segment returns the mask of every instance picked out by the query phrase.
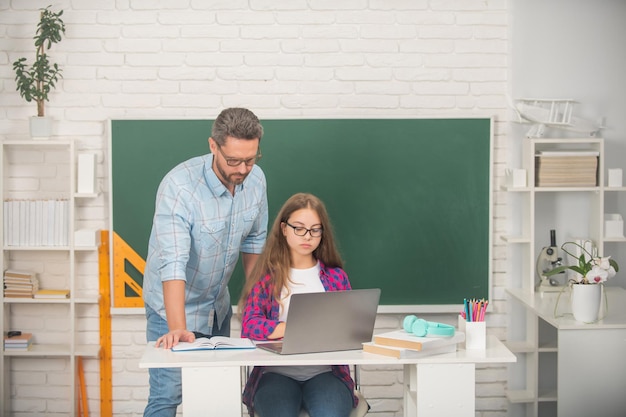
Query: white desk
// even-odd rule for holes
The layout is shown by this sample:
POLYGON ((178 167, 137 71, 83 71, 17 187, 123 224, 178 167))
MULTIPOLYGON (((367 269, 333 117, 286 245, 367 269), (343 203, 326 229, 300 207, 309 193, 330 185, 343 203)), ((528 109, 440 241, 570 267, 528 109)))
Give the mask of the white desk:
MULTIPOLYGON (((542 320, 554 328, 555 341, 550 334, 543 340, 539 340, 530 354, 535 355, 547 352, 545 361, 541 365, 546 369, 556 369, 556 387, 535 387, 536 393, 542 403, 557 401, 557 417, 584 417, 591 416, 614 417, 623 417, 626 412, 626 292, 623 288, 607 287, 608 311, 606 317, 596 323, 588 324, 578 322, 572 317, 569 294, 566 290, 559 298, 559 293, 540 293, 530 294, 519 289, 511 289, 507 291, 534 317, 542 320), (556 351, 556 367, 550 361, 552 349, 556 351), (555 317, 555 307, 557 307, 557 317, 555 317)), ((555 379, 549 375, 545 375, 543 381, 555 379)))
POLYGON ((487 341, 487 350, 460 350, 456 352, 430 356, 417 359, 397 359, 380 355, 365 353, 360 350, 282 356, 259 349, 188 352, 176 352, 154 347, 153 343, 148 345, 139 363, 140 368, 160 368, 175 367, 182 368, 183 417, 209 416, 240 417, 242 413, 241 392, 242 374, 248 366, 341 364, 356 365, 404 365, 404 416, 423 417, 475 417, 475 367, 477 363, 495 363, 516 362, 516 357, 497 338, 490 336, 487 341))

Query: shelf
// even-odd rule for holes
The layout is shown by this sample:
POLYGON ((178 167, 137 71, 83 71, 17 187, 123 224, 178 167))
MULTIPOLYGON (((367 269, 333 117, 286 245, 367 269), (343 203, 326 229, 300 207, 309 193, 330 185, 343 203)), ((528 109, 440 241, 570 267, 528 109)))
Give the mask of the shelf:
MULTIPOLYGON (((69 345, 63 345, 37 344, 33 344, 29 350, 3 350, 3 356, 18 357, 59 357, 68 358, 72 356, 71 350, 69 345)), ((77 345, 75 349, 74 356, 78 356, 90 358, 98 358, 100 355, 100 347, 96 345, 77 345)))
MULTIPOLYGON (((1 298, 5 304, 69 304, 72 300, 69 298, 29 298, 7 297, 1 298)), ((98 304, 100 297, 99 295, 78 295, 73 297, 73 301, 77 304, 98 304)))
POLYGON ((538 348, 538 352, 548 353, 551 352, 558 352, 558 346, 556 341, 552 341, 550 342, 541 344, 538 348))
POLYGON ((66 410, 55 410, 59 415, 76 416, 77 411, 73 405, 77 403, 79 378, 77 357, 98 359, 100 355, 100 343, 89 323, 94 318, 91 310, 100 303, 97 274, 90 274, 88 283, 83 283, 83 262, 89 262, 87 270, 91 269, 99 249, 98 245, 76 246, 76 243, 90 244, 95 242, 76 239, 76 233, 85 222, 77 217, 77 205, 99 196, 99 193, 75 193, 77 181, 77 160, 74 140, 52 140, 40 141, 24 140, 20 141, 3 141, 0 146, 2 170, 0 181, 3 200, 24 201, 29 204, 0 204, 0 217, 7 219, 11 227, 0 232, 0 244, 11 243, 2 247, 1 270, 14 269, 36 272, 40 288, 64 288, 70 291, 69 298, 4 298, 0 292, 0 333, 6 332, 9 326, 36 335, 35 343, 27 350, 2 350, 0 357, 0 386, 2 411, 10 410, 14 414, 28 413, 28 409, 18 395, 22 388, 20 381, 28 378, 28 371, 10 358, 30 358, 53 359, 64 363, 55 368, 60 380, 67 379, 62 385, 55 384, 54 389, 67 389, 62 396, 67 406, 66 410), (62 211, 55 212, 57 205, 48 202, 63 198, 62 211), (46 204, 32 204, 41 201, 46 204))
POLYGON ((5 146, 31 148, 34 147, 40 148, 53 147, 67 147, 74 143, 69 140, 56 140, 58 139, 50 140, 33 141, 32 139, 26 139, 24 140, 3 140, 1 144, 5 146))
POLYGON ((525 187, 521 187, 505 186, 501 186, 501 190, 503 191, 512 192, 528 192, 532 189, 531 188, 527 186, 525 187))
MULTIPOLYGON (((67 246, 5 246, 4 249, 6 251, 69 251, 71 247, 67 246)), ((99 247, 95 246, 75 246, 74 251, 86 252, 89 251, 97 251, 99 247)))
POLYGON ((510 403, 530 403, 535 401, 535 397, 533 393, 529 390, 507 390, 505 394, 510 403))
POLYGON ((74 196, 74 198, 79 199, 88 199, 97 198, 99 195, 99 193, 75 193, 74 196))
POLYGON ((74 250, 78 252, 82 252, 97 251, 99 247, 95 246, 75 246, 74 250))
POLYGON ((592 324, 580 323, 575 320, 571 314, 571 310, 568 303, 568 298, 566 294, 559 297, 559 292, 547 293, 533 293, 519 289, 508 288, 506 292, 511 295, 514 299, 521 303, 537 318, 542 319, 557 330, 587 330, 622 329, 626 329, 626 304, 622 302, 626 296, 626 290, 620 287, 613 287, 605 286, 606 295, 608 302, 610 315, 592 324), (556 317, 554 315, 555 306, 557 302, 559 303, 558 310, 560 315, 556 317))
MULTIPOLYGON (((528 186, 524 187, 505 186, 500 188, 509 193, 510 223, 507 234, 500 235, 500 239, 508 245, 509 281, 506 291, 510 296, 510 309, 507 347, 517 355, 520 365, 509 369, 509 386, 524 388, 508 391, 506 395, 511 405, 509 415, 567 417, 572 402, 572 374, 580 366, 593 366, 581 359, 572 348, 573 333, 597 348, 597 338, 605 338, 607 334, 622 334, 626 328, 626 290, 610 285, 605 286, 609 313, 598 322, 591 324, 576 323, 571 313, 568 287, 562 292, 539 291, 535 287, 538 278, 538 256, 549 243, 549 230, 556 229, 556 257, 562 258, 563 264, 571 265, 577 260, 571 259, 560 249, 563 242, 581 238, 593 240, 600 254, 612 255, 616 259, 624 255, 626 238, 605 236, 605 219, 607 213, 618 213, 626 217, 624 205, 626 186, 606 187, 605 144, 603 138, 527 138, 519 146, 522 155, 520 168, 526 170, 528 186), (536 155, 548 151, 578 151, 590 150, 598 155, 595 182, 590 172, 585 186, 535 186, 538 176, 560 179, 561 170, 578 170, 562 160, 556 162, 543 160, 536 155), (557 403, 559 398, 566 404, 557 403), (572 369, 562 363, 571 364, 572 369)), ((596 379, 594 387, 580 387, 597 393, 597 387, 612 382, 596 379)), ((600 358, 609 364, 604 373, 610 374, 611 358, 600 358)), ((546 265, 556 265, 556 259, 545 260, 546 265)), ((621 357, 611 359, 620 362, 621 357)))
POLYGON ((69 251, 71 247, 67 246, 4 246, 4 251, 69 251))
POLYGON ((552 193, 556 192, 560 193, 577 192, 600 192, 600 187, 545 187, 541 187, 534 187, 534 192, 546 192, 544 193, 552 192, 552 193))
POLYGON ((549 391, 539 393, 537 400, 541 402, 556 402, 557 400, 557 391, 555 390, 547 390, 549 391))
POLYGON ((514 236, 502 235, 501 238, 504 241, 508 243, 522 243, 522 244, 526 243, 530 243, 530 238, 527 236, 514 236))

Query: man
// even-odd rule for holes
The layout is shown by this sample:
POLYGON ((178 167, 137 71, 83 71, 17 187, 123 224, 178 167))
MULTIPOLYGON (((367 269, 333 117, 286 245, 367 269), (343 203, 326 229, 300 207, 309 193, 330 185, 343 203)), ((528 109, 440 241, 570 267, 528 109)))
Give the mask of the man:
MULTIPOLYGON (((163 179, 158 188, 143 284, 143 292, 147 321, 147 341, 156 341, 156 347, 170 348, 179 342, 195 340, 194 332, 210 335, 230 336, 231 302, 227 285, 241 252, 245 275, 249 274, 266 240, 268 213, 265 175, 256 163, 261 156, 259 145, 264 131, 258 119, 251 111, 241 108, 230 108, 222 111, 213 124, 212 134, 208 141, 211 153, 203 156, 191 158, 172 169, 163 179)), ((175 416, 177 407, 181 402, 181 381, 180 368, 154 368, 149 370, 150 396, 143 416, 175 416)))

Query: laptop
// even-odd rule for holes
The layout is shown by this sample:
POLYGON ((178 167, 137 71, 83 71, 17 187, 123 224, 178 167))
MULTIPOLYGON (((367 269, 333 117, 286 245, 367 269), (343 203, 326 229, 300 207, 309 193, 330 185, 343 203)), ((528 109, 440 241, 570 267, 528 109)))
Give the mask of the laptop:
POLYGON ((256 347, 280 354, 294 354, 362 349, 362 342, 370 342, 372 338, 381 290, 376 288, 343 291, 310 293, 298 293, 291 296, 287 322, 283 339, 279 341, 258 342, 256 347))

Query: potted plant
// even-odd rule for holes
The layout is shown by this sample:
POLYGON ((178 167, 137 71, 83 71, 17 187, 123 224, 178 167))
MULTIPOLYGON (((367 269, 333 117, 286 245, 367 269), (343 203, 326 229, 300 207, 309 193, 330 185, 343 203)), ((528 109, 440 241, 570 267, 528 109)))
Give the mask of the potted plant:
POLYGON ((31 137, 49 137, 51 130, 51 119, 45 116, 45 108, 44 103, 49 100, 48 95, 55 86, 62 72, 57 63, 51 63, 46 51, 50 49, 52 44, 60 42, 65 31, 65 25, 61 18, 63 10, 56 13, 50 10, 51 5, 44 9, 40 9, 40 18, 34 38, 36 50, 35 62, 30 66, 26 66, 26 58, 20 58, 13 63, 13 68, 16 74, 15 78, 20 95, 28 102, 35 101, 37 105, 37 117, 31 117, 31 137), (36 130, 43 127, 44 131, 36 130))
POLYGON ((545 273, 546 277, 563 272, 568 269, 575 272, 574 276, 568 280, 572 288, 572 312, 576 320, 583 322, 595 322, 598 318, 601 299, 601 291, 603 283, 614 276, 619 269, 618 263, 610 257, 602 257, 597 254, 597 248, 593 248, 590 253, 588 249, 575 242, 565 242, 561 247, 562 250, 578 262, 574 265, 563 265, 555 268, 545 273), (567 249, 572 245, 580 252, 580 256, 576 256, 567 249))

